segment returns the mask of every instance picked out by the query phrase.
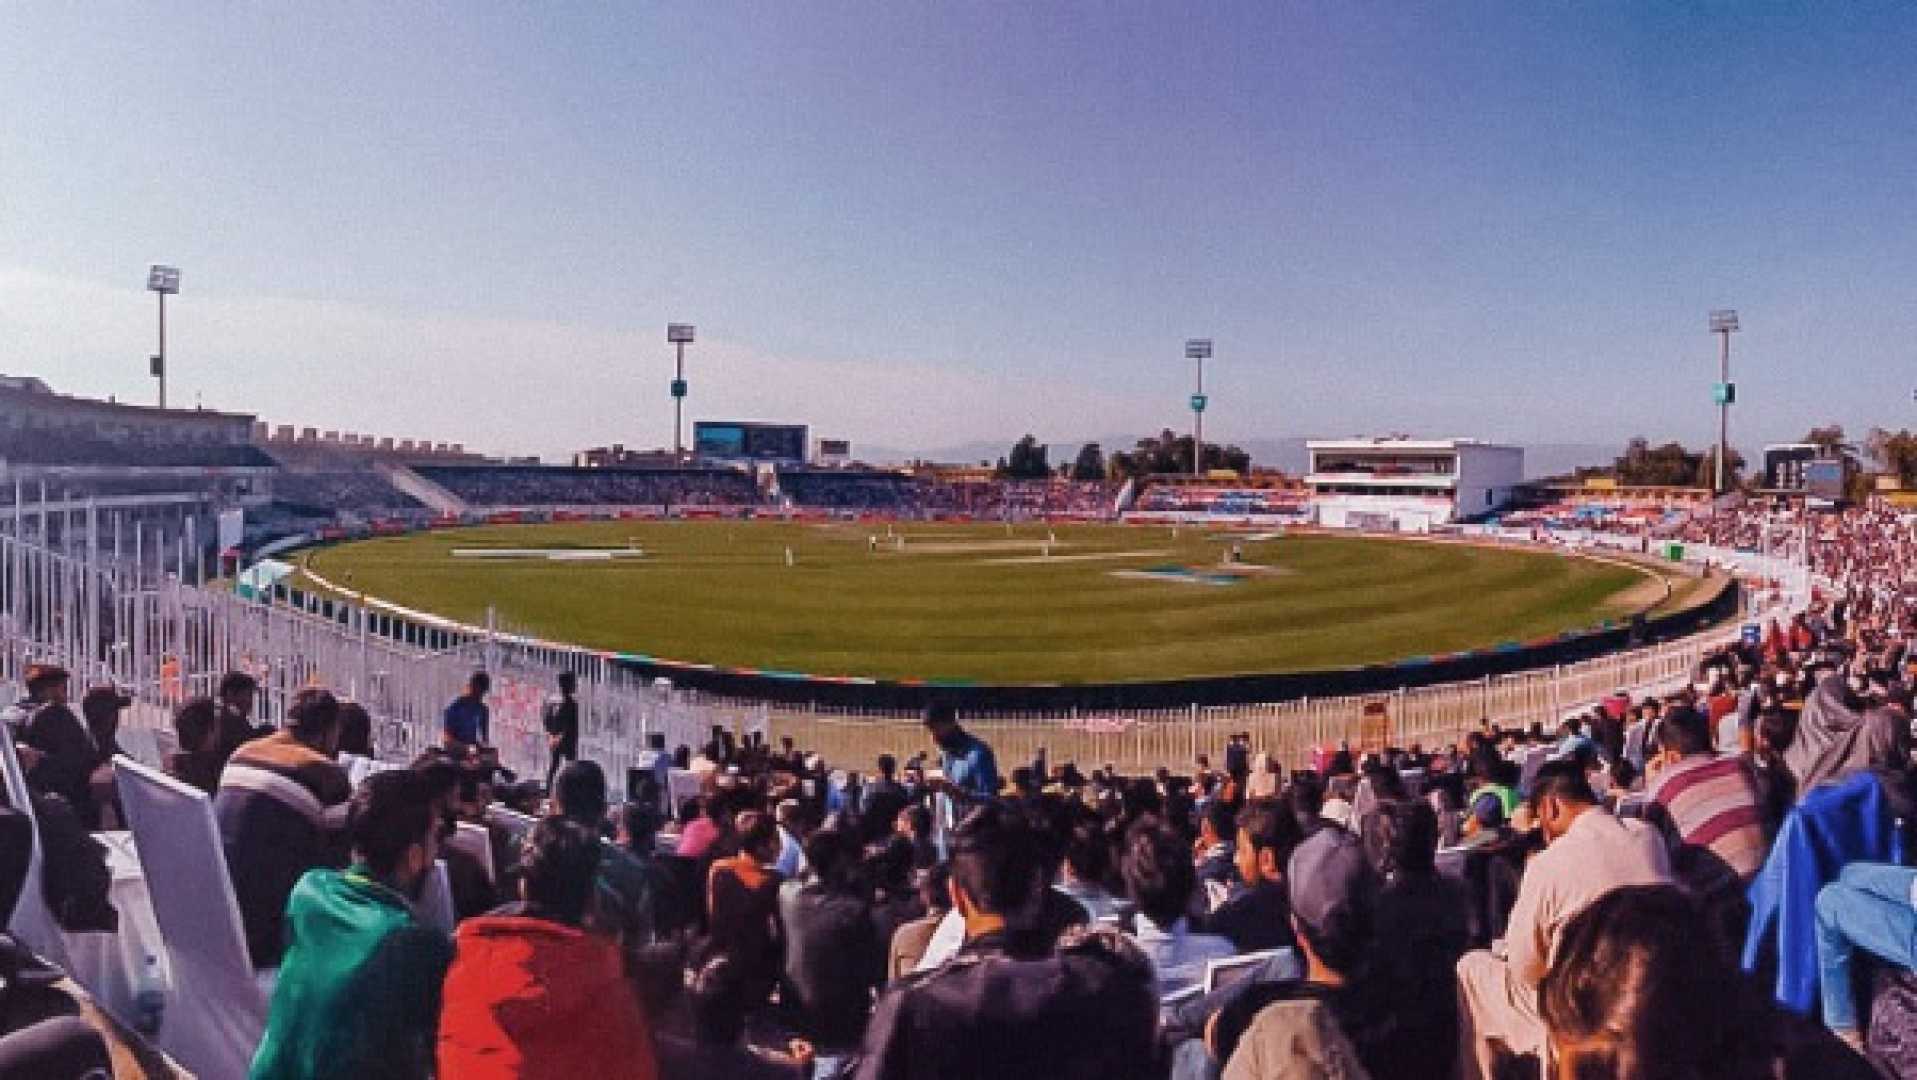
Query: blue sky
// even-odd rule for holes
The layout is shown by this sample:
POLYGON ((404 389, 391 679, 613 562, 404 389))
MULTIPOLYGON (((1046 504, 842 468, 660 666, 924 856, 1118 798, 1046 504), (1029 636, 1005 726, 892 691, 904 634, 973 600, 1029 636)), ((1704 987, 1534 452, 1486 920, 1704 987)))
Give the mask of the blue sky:
POLYGON ((1917 372, 1917 8, 1761 5, 860 4, 820 5, 331 5, 311 10, 17 3, 0 8, 0 371, 38 372, 66 391, 149 401, 152 299, 139 291, 148 261, 179 263, 184 293, 169 309, 174 401, 255 411, 270 419, 554 454, 608 440, 652 446, 670 439, 668 320, 694 321, 691 415, 799 420, 862 443, 924 448, 1033 432, 1057 442, 1187 424, 1185 336, 1215 337, 1207 434, 1238 439, 1398 430, 1536 441, 1620 441, 1631 433, 1701 442, 1713 435, 1711 307, 1738 307, 1736 440, 1749 448, 1833 418, 1853 429, 1912 423, 1917 372))

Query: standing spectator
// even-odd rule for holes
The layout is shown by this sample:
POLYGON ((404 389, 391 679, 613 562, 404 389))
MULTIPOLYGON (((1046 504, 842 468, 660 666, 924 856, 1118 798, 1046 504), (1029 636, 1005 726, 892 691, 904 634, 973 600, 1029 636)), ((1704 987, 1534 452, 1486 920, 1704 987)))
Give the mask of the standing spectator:
POLYGON ((1494 1076, 1499 1044, 1518 1055, 1540 1053, 1546 1034, 1537 1004, 1537 990, 1564 924, 1583 908, 1615 888, 1669 881, 1668 859, 1660 837, 1642 822, 1620 821, 1598 806, 1580 765, 1572 760, 1542 765, 1534 779, 1529 805, 1548 846, 1527 864, 1507 926, 1503 956, 1482 950, 1468 953, 1458 962, 1462 1074, 1469 1080, 1494 1076))
POLYGON ((942 703, 927 705, 923 712, 923 723, 941 751, 944 781, 939 790, 964 802, 997 797, 1001 786, 995 755, 989 746, 963 729, 957 722, 952 707, 942 703))
POLYGON ((277 965, 284 945, 283 927, 288 897, 308 870, 340 863, 336 841, 352 791, 343 771, 332 760, 338 729, 338 703, 330 692, 308 688, 295 697, 286 729, 245 744, 230 758, 212 804, 246 935, 249 954, 256 969, 277 965))
MULTIPOLYGON (((695 897, 686 896, 678 878, 661 863, 654 844, 663 819, 658 810, 646 803, 628 802, 618 807, 615 844, 601 864, 601 884, 621 899, 615 912, 624 914, 616 930, 629 949, 668 939, 696 921, 695 897)), ((601 919, 614 913, 601 909, 601 919)))
POLYGON ((314 870, 303 876, 285 908, 289 943, 274 989, 266 1032, 252 1064, 252 1080, 299 1080, 427 1077, 431 1074, 443 979, 453 953, 446 936, 420 923, 412 910, 436 856, 438 833, 431 792, 421 776, 405 769, 370 776, 353 796, 350 829, 355 862, 347 871, 314 870))
POLYGON ((557 676, 559 694, 555 698, 547 701, 542 712, 542 725, 546 734, 549 748, 549 764, 547 783, 549 790, 563 762, 578 761, 579 723, 579 710, 576 694, 577 681, 575 673, 566 670, 557 676))
POLYGON ((1129 896, 1136 907, 1133 937, 1152 963, 1158 993, 1161 997, 1201 981, 1208 961, 1236 955, 1236 948, 1223 936, 1191 932, 1187 914, 1195 888, 1195 875, 1188 849, 1176 832, 1149 817, 1135 824, 1128 835, 1122 873, 1129 896))
POLYGON ((252 720, 257 698, 258 683, 254 677, 243 672, 233 671, 223 675, 216 691, 218 709, 217 718, 217 747, 222 768, 243 743, 272 732, 269 725, 256 728, 252 720))
POLYGON ((461 751, 469 747, 489 745, 490 714, 485 698, 490 689, 490 677, 486 671, 481 670, 471 673, 466 690, 445 708, 442 720, 442 743, 450 750, 461 751))
POLYGON ((122 711, 132 704, 131 698, 114 685, 98 685, 88 689, 81 699, 81 712, 95 751, 95 760, 88 780, 98 828, 125 829, 123 814, 119 806, 111 762, 122 751, 116 739, 122 711))
MULTIPOLYGON (((1163 1075, 1156 1046, 1157 1009, 1149 961, 1121 935, 1107 931, 1073 931, 1051 952, 1018 949, 1006 930, 1036 923, 1046 882, 1039 842, 1021 814, 989 802, 972 812, 953 833, 951 894, 965 926, 965 943, 959 960, 894 985, 880 1000, 868 1025, 857 1080, 957 1080, 980 1077, 1045 1077, 1051 1080, 1129 1080, 1163 1075)), ((1182 843, 1172 845, 1173 862, 1190 869, 1188 852, 1182 843)))
POLYGON ((771 817, 761 811, 749 811, 738 816, 739 853, 711 864, 707 889, 709 931, 708 955, 730 955, 750 987, 756 991, 753 1002, 763 1001, 777 977, 781 958, 777 919, 777 899, 781 879, 772 866, 779 853, 779 833, 771 817))
POLYGON ((1248 805, 1238 816, 1235 870, 1247 887, 1211 913, 1202 926, 1209 933, 1225 937, 1240 953, 1294 946, 1284 870, 1304 835, 1295 815, 1283 801, 1262 800, 1248 805))
POLYGON ((438 1042, 438 1073, 445 1077, 531 1080, 613 1076, 650 1080, 658 1076, 649 1026, 616 944, 580 928, 594 892, 603 846, 596 832, 566 818, 549 818, 536 825, 527 837, 520 862, 522 902, 462 923, 455 937, 455 957, 446 976, 438 1042))

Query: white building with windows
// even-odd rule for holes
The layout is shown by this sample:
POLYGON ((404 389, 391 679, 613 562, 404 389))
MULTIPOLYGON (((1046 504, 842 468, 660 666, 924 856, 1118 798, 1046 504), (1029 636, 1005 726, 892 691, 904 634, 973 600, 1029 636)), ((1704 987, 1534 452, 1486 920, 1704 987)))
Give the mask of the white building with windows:
POLYGON ((1422 533, 1436 526, 1483 516, 1509 503, 1523 478, 1523 449, 1471 439, 1417 439, 1402 436, 1307 441, 1311 465, 1306 479, 1318 523, 1326 527, 1422 533))

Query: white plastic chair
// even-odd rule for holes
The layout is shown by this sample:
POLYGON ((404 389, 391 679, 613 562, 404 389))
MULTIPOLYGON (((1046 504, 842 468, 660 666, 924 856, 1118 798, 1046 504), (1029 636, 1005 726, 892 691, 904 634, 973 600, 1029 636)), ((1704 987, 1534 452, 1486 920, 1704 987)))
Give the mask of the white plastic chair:
POLYGON ((244 1077, 267 1024, 268 994, 250 962, 241 921, 210 800, 205 793, 122 755, 115 759, 116 781, 134 838, 158 927, 167 947, 173 986, 157 1041, 159 1046, 192 1072, 205 1077, 244 1077))
POLYGON ((489 882, 496 882, 497 878, 493 857, 490 831, 483 825, 470 822, 459 822, 453 835, 446 842, 448 847, 461 851, 475 858, 482 866, 489 882))

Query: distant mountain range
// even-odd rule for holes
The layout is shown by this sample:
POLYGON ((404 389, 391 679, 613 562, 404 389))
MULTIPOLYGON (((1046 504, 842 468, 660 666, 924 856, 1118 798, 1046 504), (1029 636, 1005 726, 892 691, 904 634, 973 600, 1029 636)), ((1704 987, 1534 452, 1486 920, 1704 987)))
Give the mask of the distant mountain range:
MULTIPOLYGON (((1623 449, 1623 439, 1615 443, 1541 443, 1525 445, 1525 474, 1528 479, 1560 475, 1582 466, 1610 465, 1623 449)), ((990 443, 979 441, 941 447, 912 450, 878 446, 853 446, 857 459, 873 464, 901 464, 916 459, 955 464, 994 463, 1009 451, 1010 442, 990 443)), ((1301 474, 1309 466, 1304 438, 1252 439, 1238 444, 1250 453, 1256 466, 1278 468, 1290 474, 1301 474)), ((1055 464, 1075 460, 1081 441, 1049 443, 1049 461, 1055 464)), ((1101 447, 1107 455, 1115 449, 1129 449, 1136 440, 1136 436, 1099 439, 1101 447)))

